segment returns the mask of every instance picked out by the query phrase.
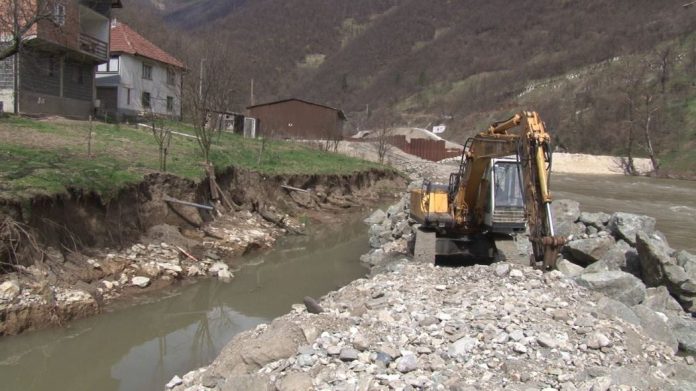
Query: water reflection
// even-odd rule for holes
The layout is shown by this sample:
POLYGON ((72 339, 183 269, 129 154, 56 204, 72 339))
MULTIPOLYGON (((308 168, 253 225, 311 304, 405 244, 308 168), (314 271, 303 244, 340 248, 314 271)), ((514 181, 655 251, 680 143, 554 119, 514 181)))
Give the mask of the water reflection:
POLYGON ((335 230, 328 229, 306 237, 287 238, 272 251, 249 258, 249 265, 238 270, 232 283, 226 284, 210 280, 171 289, 163 299, 161 292, 146 299, 145 303, 71 323, 70 328, 45 330, 0 340, 0 380, 3 390, 160 390, 172 376, 209 363, 234 335, 288 311, 293 303, 299 303, 305 295, 318 297, 367 273, 357 258, 368 250, 366 230, 358 215, 348 220, 337 224, 335 230))

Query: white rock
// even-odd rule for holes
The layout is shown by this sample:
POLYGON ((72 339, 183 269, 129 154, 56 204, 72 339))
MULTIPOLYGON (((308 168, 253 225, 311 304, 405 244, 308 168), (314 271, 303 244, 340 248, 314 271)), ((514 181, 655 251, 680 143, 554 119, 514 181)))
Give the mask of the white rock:
POLYGON ((449 355, 453 357, 456 356, 460 356, 470 352, 477 346, 479 340, 468 336, 466 336, 456 341, 449 347, 448 351, 449 355))
POLYGON ((0 300, 4 300, 7 301, 12 300, 20 294, 21 290, 19 283, 15 280, 9 280, 0 284, 0 300))
POLYGON ((219 280, 225 282, 229 282, 233 279, 233 275, 230 271, 226 269, 222 269, 217 272, 217 276, 219 280))
POLYGON ((498 264, 495 268, 495 272, 497 276, 502 277, 508 275, 509 272, 510 274, 510 265, 506 263, 500 263, 502 264, 498 264))
POLYGON ((521 270, 515 269, 511 271, 510 270, 509 276, 512 278, 519 279, 523 279, 524 277, 524 275, 521 270))
POLYGON ((229 270, 229 266, 226 264, 222 262, 215 262, 209 269, 209 273, 214 274, 215 274, 222 270, 229 270))
POLYGON ((183 383, 183 380, 177 375, 176 375, 164 386, 168 389, 171 389, 183 383))
POLYGON ((183 269, 182 268, 181 266, 170 263, 158 263, 159 268, 165 270, 171 271, 177 273, 181 273, 183 269))
POLYGON ((150 283, 150 278, 142 276, 136 276, 131 279, 131 284, 138 287, 143 288, 147 287, 150 283))
POLYGON ((418 368, 418 361, 415 355, 411 354, 407 354, 397 359, 396 364, 396 369, 400 372, 405 373, 413 371, 418 368))
POLYGON ((527 347, 520 343, 514 343, 513 346, 513 351, 517 352, 518 353, 526 353, 527 351, 527 347))
POLYGON ((101 266, 99 262, 94 259, 87 259, 87 263, 94 268, 97 269, 101 268, 101 266))
POLYGON ((594 349, 599 349, 603 347, 610 346, 611 342, 605 335, 599 332, 594 332, 588 336, 586 343, 589 348, 594 349))

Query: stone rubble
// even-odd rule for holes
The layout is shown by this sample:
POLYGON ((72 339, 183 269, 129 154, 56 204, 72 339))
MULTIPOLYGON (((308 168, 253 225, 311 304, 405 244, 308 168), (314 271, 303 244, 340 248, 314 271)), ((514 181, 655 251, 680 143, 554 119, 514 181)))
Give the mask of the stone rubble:
MULTIPOLYGON (((647 287, 640 279, 627 271, 637 262, 638 252, 631 244, 640 239, 642 230, 624 226, 630 223, 652 225, 646 219, 600 214, 580 213, 577 202, 560 202, 565 219, 559 226, 574 240, 604 238, 601 245, 611 247, 598 252, 589 243, 578 247, 594 260, 561 260, 558 271, 544 273, 531 267, 507 263, 450 268, 414 263, 408 258, 408 244, 414 233, 414 222, 408 219, 408 194, 393 205, 368 217, 371 250, 360 259, 373 268, 370 278, 357 280, 321 298, 322 314, 311 314, 300 304, 289 313, 236 336, 210 366, 189 372, 174 391, 233 390, 443 390, 681 390, 696 389, 696 368, 693 357, 676 355, 677 349, 693 354, 696 337, 693 320, 672 297, 670 286, 647 287), (612 252, 623 256, 623 262, 604 260, 612 252)), ((437 165, 414 163, 406 171, 416 176, 413 186, 419 186, 418 176, 437 165)), ((692 259, 688 253, 673 263, 685 269, 692 259)))
MULTIPOLYGON (((216 237, 208 236, 197 242, 183 237, 176 227, 163 225, 154 227, 137 243, 121 250, 104 249, 102 254, 72 260, 83 275, 79 278, 92 282, 75 287, 42 284, 48 278, 49 272, 44 265, 39 263, 27 268, 27 273, 33 278, 19 280, 9 279, 0 284, 0 313, 4 314, 4 321, 0 321, 0 334, 15 334, 32 325, 23 320, 32 312, 41 313, 37 308, 47 308, 46 313, 66 313, 65 319, 97 313, 103 303, 140 290, 155 289, 185 278, 204 276, 215 277, 224 282, 230 281, 235 277, 229 265, 221 260, 235 258, 250 250, 270 247, 285 231, 257 215, 247 211, 225 215, 205 227, 216 237), (194 260, 185 254, 192 252, 188 243, 197 246, 198 252, 205 254, 194 260)), ((293 219, 285 219, 296 228, 300 225, 293 219)))
POLYGON ((575 233, 567 232, 569 241, 563 250, 563 260, 559 262, 559 270, 582 286, 598 291, 622 303, 627 307, 610 306, 604 310, 624 319, 635 319, 648 335, 662 340, 672 346, 690 354, 696 354, 696 318, 696 256, 684 251, 677 252, 671 248, 663 234, 655 229, 655 219, 651 217, 620 212, 614 214, 581 212, 577 201, 559 200, 555 216, 560 227, 574 227, 575 233))

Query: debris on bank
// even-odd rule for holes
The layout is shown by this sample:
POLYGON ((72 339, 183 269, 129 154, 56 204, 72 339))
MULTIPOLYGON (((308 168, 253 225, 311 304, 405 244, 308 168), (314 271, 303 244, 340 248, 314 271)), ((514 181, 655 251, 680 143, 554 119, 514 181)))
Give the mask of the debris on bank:
MULTIPOLYGON (((393 172, 370 171, 347 176, 302 176, 263 178, 254 173, 233 174, 220 178, 229 197, 239 207, 215 216, 205 215, 196 208, 183 205, 168 205, 169 194, 176 194, 178 199, 191 203, 196 200, 197 188, 191 183, 172 177, 156 176, 152 181, 133 190, 134 194, 126 194, 111 207, 118 212, 115 223, 108 207, 93 206, 84 200, 60 200, 40 211, 50 216, 70 216, 70 220, 49 226, 61 227, 61 234, 68 233, 72 243, 60 243, 61 249, 33 242, 35 253, 25 257, 32 262, 18 261, 0 268, 0 335, 13 335, 28 330, 54 325, 60 326, 71 320, 98 313, 108 303, 148 291, 157 290, 177 282, 202 277, 212 277, 228 283, 234 278, 234 270, 244 254, 251 251, 270 248, 281 235, 302 233, 307 220, 322 221, 335 219, 345 210, 377 201, 378 192, 398 186, 404 182, 393 172), (124 241, 128 244, 120 248, 77 246, 81 239, 79 231, 89 238, 115 242, 124 241), (68 228, 70 223, 80 229, 72 233, 68 228)), ((26 232, 32 229, 41 234, 41 228, 21 223, 26 232)), ((4 255, 5 236, 0 235, 0 255, 4 255)), ((0 213, 0 223, 13 214, 3 215, 4 209, 0 213)), ((34 211, 34 221, 39 211, 34 211)))

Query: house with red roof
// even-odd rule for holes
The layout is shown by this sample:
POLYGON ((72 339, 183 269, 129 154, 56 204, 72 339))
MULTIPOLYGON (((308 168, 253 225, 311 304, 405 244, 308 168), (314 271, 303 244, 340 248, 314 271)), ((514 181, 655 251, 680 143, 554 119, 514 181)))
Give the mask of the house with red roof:
POLYGON ((169 54, 122 22, 113 19, 110 31, 110 56, 109 61, 98 66, 96 74, 97 97, 99 102, 99 111, 103 114, 121 120, 125 118, 138 118, 150 113, 179 119, 181 115, 182 79, 186 67, 180 60, 169 54))
MULTIPOLYGON (((3 111, 34 115, 59 115, 67 117, 86 118, 94 113, 96 93, 94 82, 96 65, 109 59, 109 32, 112 9, 122 7, 121 0, 65 0, 50 2, 28 0, 17 3, 21 13, 31 15, 37 12, 47 12, 49 17, 40 19, 23 37, 21 52, 0 61, 0 105, 3 111)), ((0 16, 7 16, 6 3, 0 2, 0 16)), ((0 46, 9 37, 0 27, 0 46)))

